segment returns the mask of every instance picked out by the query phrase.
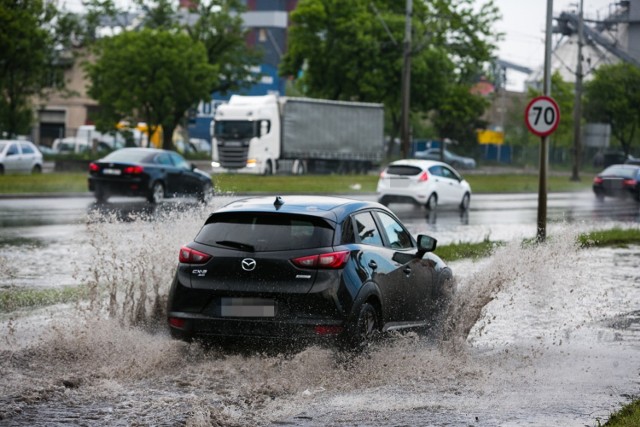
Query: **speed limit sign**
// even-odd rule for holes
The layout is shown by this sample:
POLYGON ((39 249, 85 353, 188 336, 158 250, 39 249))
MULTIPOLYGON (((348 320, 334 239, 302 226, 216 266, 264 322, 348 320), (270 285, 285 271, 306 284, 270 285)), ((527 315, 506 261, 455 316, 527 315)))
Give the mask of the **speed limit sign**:
POLYGON ((551 97, 545 96, 539 96, 530 101, 525 111, 525 121, 530 132, 541 137, 549 135, 555 131, 558 126, 560 118, 560 111, 558 105, 551 97))

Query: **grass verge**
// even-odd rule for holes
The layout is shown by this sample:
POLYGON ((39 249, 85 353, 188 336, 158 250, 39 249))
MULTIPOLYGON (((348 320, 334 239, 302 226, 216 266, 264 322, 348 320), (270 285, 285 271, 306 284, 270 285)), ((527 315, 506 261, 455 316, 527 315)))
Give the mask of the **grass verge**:
POLYGON ((0 311, 5 313, 24 308, 34 308, 63 303, 76 302, 86 297, 86 292, 82 287, 72 286, 58 288, 43 288, 35 289, 13 288, 0 290, 0 311))
MULTIPOLYGON (((232 174, 213 175, 216 187, 219 192, 246 193, 258 192, 275 194, 294 193, 304 194, 319 193, 346 194, 376 192, 378 175, 341 175, 263 176, 232 174)), ((43 193, 60 193, 88 192, 86 173, 65 173, 61 172, 33 175, 0 175, 0 194, 43 193)), ((538 188, 538 176, 534 174, 475 175, 471 174, 464 177, 470 182, 473 193, 517 193, 536 192, 538 188)), ((583 191, 590 190, 591 181, 571 182, 567 176, 548 176, 547 187, 550 192, 583 191)))

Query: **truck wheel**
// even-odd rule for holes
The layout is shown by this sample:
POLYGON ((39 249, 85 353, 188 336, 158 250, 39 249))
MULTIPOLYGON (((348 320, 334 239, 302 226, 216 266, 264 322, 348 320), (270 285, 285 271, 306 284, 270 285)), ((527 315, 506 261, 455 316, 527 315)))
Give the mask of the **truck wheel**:
POLYGON ((273 175, 273 169, 272 162, 269 160, 267 160, 264 171, 264 175, 266 176, 273 175))
POLYGON ((304 162, 301 160, 295 160, 294 162, 293 171, 292 171, 294 175, 304 175, 305 173, 305 169, 304 162))

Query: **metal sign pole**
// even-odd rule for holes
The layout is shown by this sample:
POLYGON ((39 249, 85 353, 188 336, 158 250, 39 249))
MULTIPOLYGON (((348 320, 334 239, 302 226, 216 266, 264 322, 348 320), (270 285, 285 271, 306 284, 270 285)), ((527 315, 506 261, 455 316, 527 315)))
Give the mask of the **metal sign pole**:
MULTIPOLYGON (((537 242, 544 242, 546 238, 547 206, 547 176, 548 150, 547 146, 548 136, 541 136, 539 168, 539 183, 538 206, 537 233, 537 242)), ((553 12, 553 0, 547 0, 546 30, 545 39, 544 83, 544 96, 551 96, 551 75, 550 71, 551 55, 552 14, 553 12)))

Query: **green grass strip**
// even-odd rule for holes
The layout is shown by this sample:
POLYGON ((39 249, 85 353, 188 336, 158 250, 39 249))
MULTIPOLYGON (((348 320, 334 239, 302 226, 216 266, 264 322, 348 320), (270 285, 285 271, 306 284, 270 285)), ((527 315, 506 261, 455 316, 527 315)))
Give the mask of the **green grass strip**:
POLYGON ((36 289, 14 288, 0 290, 0 312, 7 312, 14 311, 21 308, 34 308, 63 303, 76 302, 86 296, 86 291, 80 287, 73 287, 72 286, 57 288, 40 288, 36 289))

